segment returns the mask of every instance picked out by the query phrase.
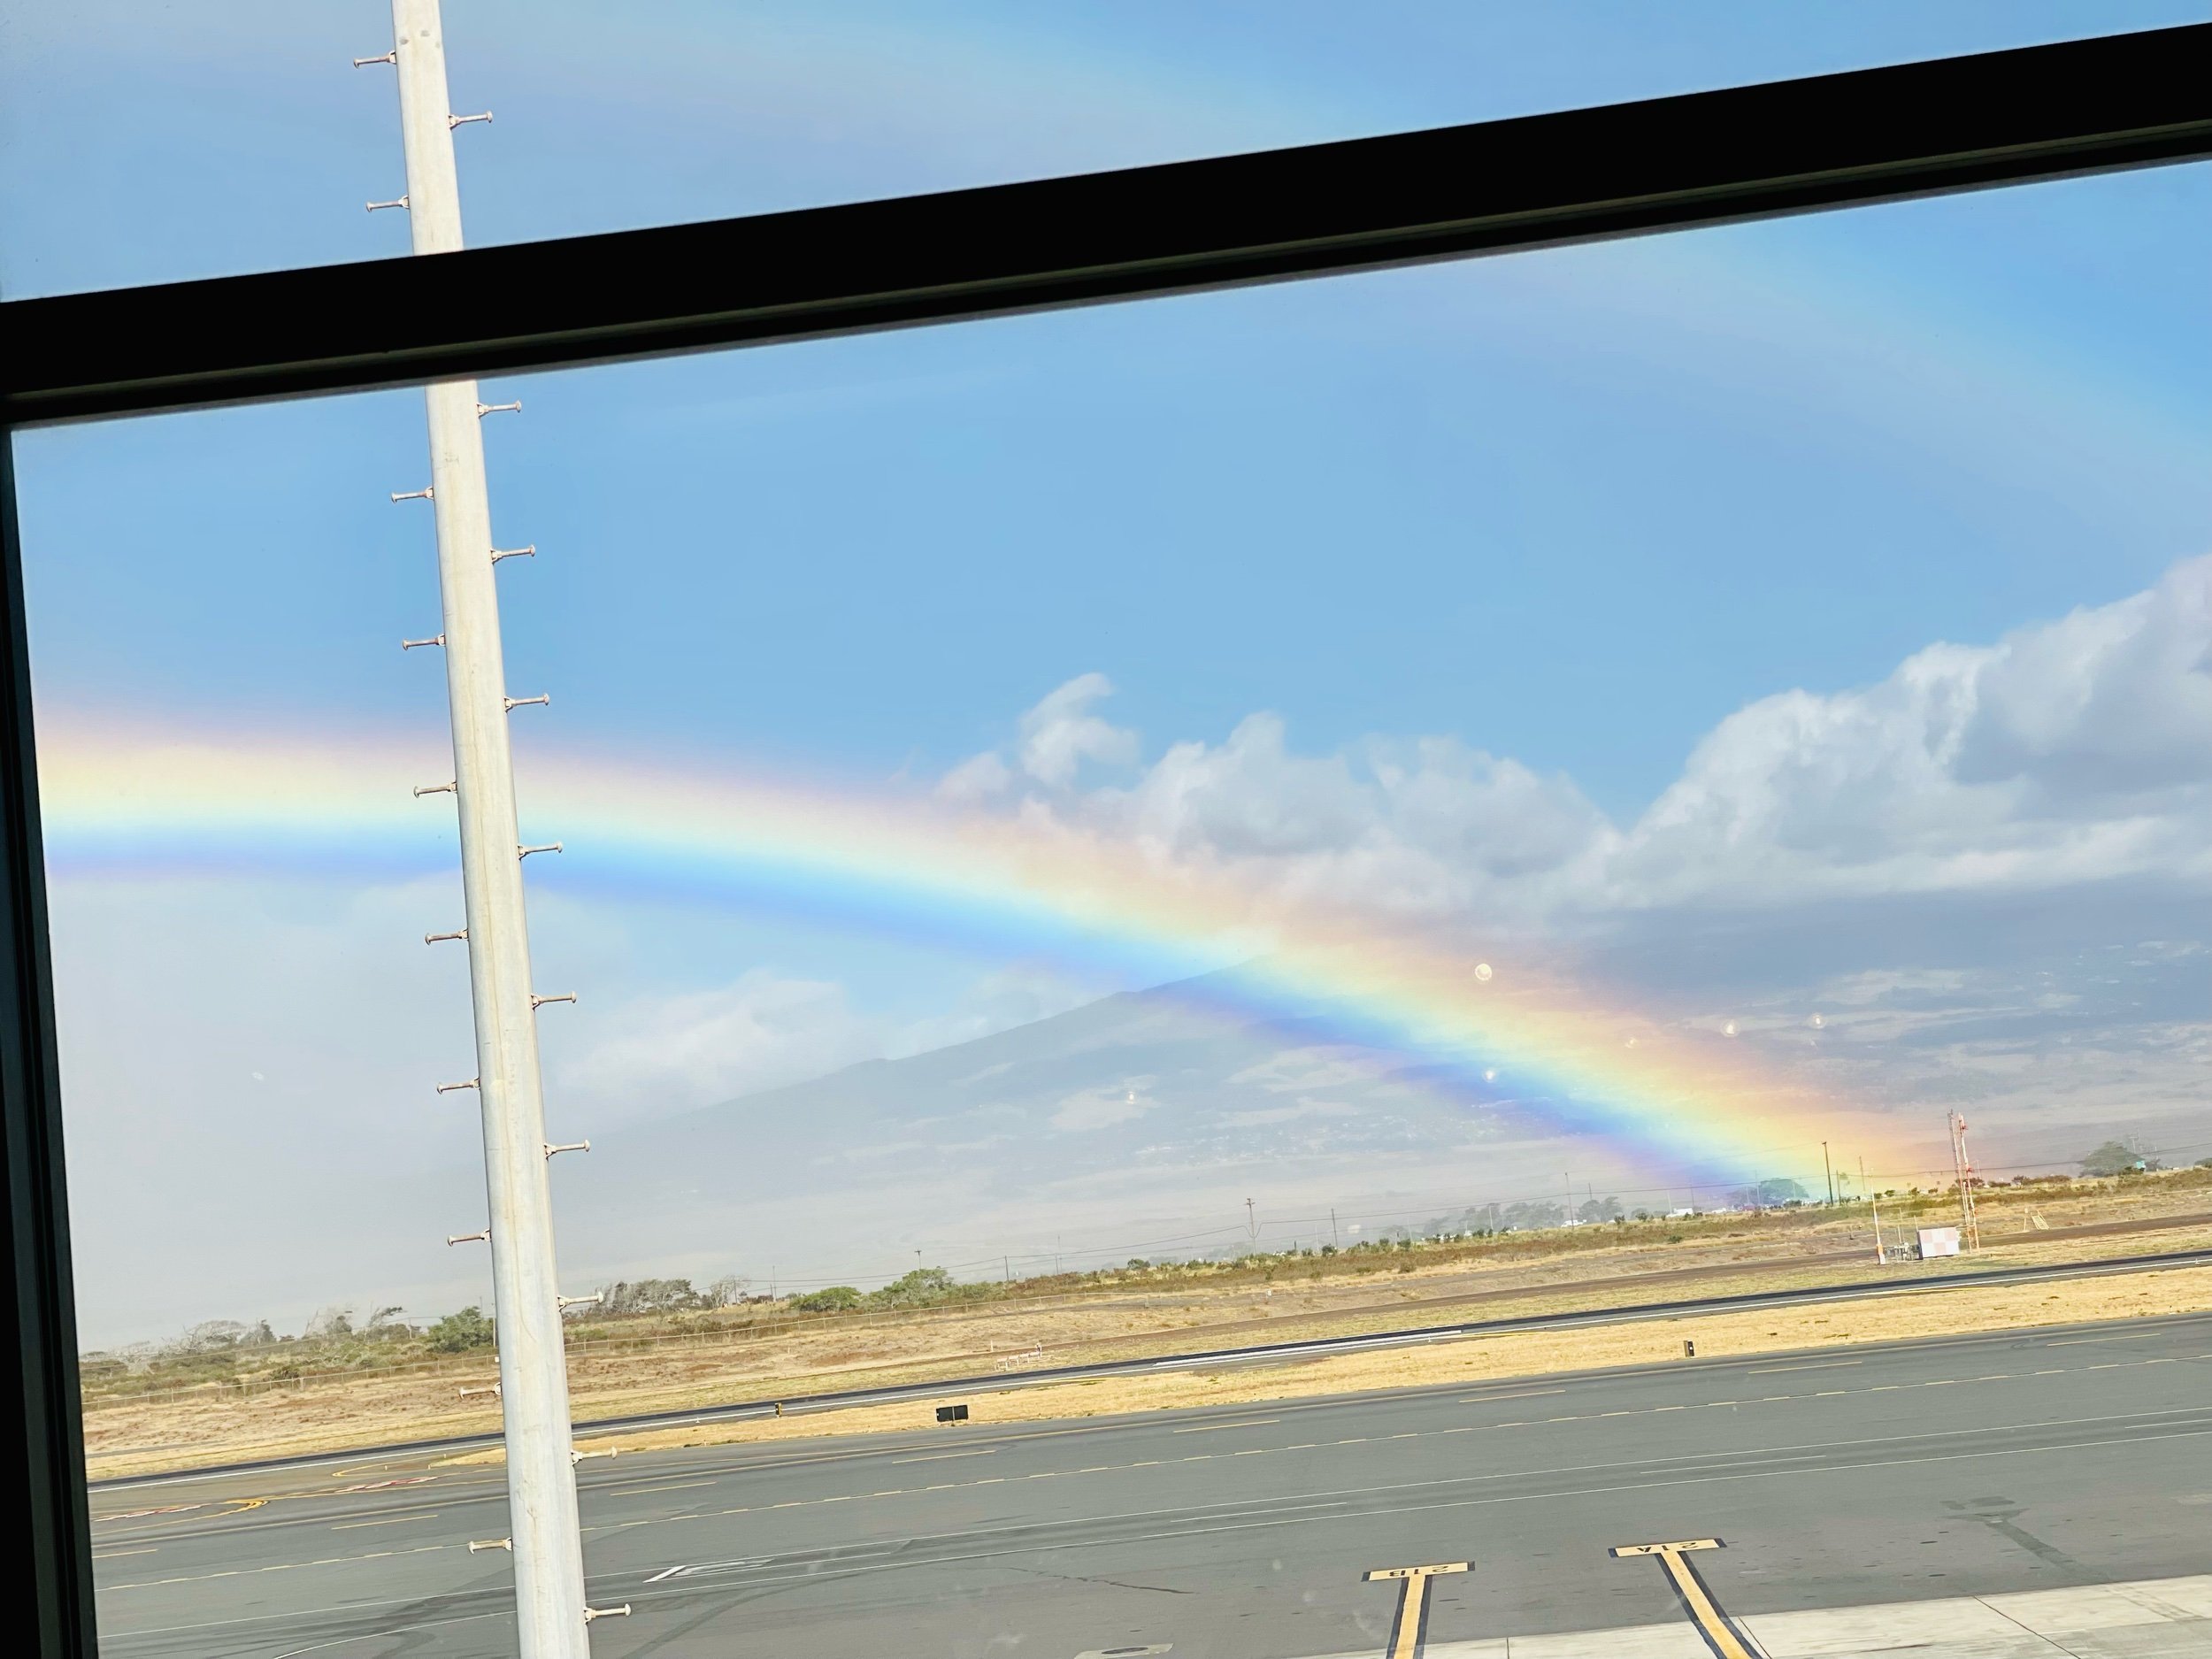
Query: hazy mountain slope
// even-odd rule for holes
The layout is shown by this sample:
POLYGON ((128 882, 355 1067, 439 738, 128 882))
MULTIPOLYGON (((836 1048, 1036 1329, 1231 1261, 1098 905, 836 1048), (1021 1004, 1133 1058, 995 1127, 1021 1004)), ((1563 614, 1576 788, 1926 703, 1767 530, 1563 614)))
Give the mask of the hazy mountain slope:
POLYGON ((873 1062, 610 1135, 592 1161, 588 1181, 569 1179, 562 1195, 565 1230, 594 1257, 637 1258, 659 1251, 761 1254, 780 1233, 791 1263, 824 1259, 896 1266, 916 1238, 932 1258, 1001 1251, 1057 1233, 1133 1240, 1159 1222, 1240 1221, 1248 1188, 1273 1203, 1318 1202, 1395 1171, 1430 1191, 1448 1169, 1481 1170, 1498 1132, 1490 1114, 1426 1086, 1400 1061, 1323 1040, 1315 1030, 1218 1011, 1195 983, 1108 997, 1064 1015, 906 1059, 873 1062))

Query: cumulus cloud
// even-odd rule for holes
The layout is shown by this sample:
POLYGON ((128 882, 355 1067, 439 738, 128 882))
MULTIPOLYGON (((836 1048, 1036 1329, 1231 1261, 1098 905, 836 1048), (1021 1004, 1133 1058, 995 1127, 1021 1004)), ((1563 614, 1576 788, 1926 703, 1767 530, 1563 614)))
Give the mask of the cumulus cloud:
POLYGON ((1060 685, 1021 716, 1011 763, 996 751, 979 753, 949 772, 938 786, 941 796, 965 803, 1002 795, 1018 780, 1060 791, 1073 784, 1086 762, 1126 767, 1140 759, 1138 734, 1093 712, 1093 705, 1113 695, 1114 687, 1103 673, 1085 672, 1060 685))
POLYGON ((1761 699, 1728 718, 1694 746, 1678 778, 1634 823, 1612 822, 1565 776, 1548 776, 1449 736, 1368 740, 1335 754, 1298 754, 1280 717, 1255 713, 1218 741, 1175 741, 1132 780, 1069 790, 1084 759, 1133 763, 1135 738, 1088 711, 1111 687, 1096 673, 1073 679, 1022 718, 1018 773, 992 756, 994 790, 1088 829, 1131 838, 1169 857, 1233 867, 1273 889, 1424 915, 1479 915, 1491 921, 1615 914, 1679 905, 1778 905, 1852 897, 1965 891, 2026 891, 2131 877, 2203 884, 2212 859, 2212 557, 2183 562, 2149 591, 2020 630, 1991 645, 1932 644, 1872 686, 1827 693, 1797 689, 1761 699))
POLYGON ((2212 557, 2178 565, 2152 590, 2015 633, 1988 648, 1939 644, 1914 655, 1876 687, 1827 695, 1796 690, 1755 703, 1724 722, 1695 748, 1682 774, 1605 858, 1608 897, 1622 904, 2042 887, 2144 875, 2200 883, 2207 873, 2208 778, 2212 767, 2212 557))
POLYGON ((1113 686, 1102 673, 1084 673, 1059 687, 1025 714, 1021 722, 1020 762, 1027 774, 1051 787, 1064 787, 1072 782, 1084 761, 1094 761, 1110 764, 1129 764, 1138 759, 1139 747, 1135 733, 1117 726, 1090 710, 1092 704, 1113 694, 1113 686))

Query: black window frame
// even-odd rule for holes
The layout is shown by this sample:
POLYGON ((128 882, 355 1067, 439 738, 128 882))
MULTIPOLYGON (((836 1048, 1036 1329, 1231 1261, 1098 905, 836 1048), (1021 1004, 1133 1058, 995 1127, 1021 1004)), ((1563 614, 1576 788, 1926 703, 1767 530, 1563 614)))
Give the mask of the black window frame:
POLYGON ((0 1502, 18 1517, 14 1617, 37 1659, 90 1659, 96 1652, 50 954, 12 435, 15 427, 835 335, 1518 250, 2212 157, 2212 24, 2198 24, 1401 134, 953 192, 480 250, 0 303, 0 1223, 11 1256, 0 1313, 0 1502))

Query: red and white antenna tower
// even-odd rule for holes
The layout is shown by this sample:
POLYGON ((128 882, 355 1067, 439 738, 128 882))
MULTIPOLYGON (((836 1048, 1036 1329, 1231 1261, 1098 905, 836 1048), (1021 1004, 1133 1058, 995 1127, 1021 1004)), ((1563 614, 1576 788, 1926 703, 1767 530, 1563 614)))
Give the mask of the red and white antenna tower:
POLYGON ((1962 1116, 1952 1111, 1947 1117, 1954 1156, 1955 1183, 1960 1204, 1962 1243, 1969 1250, 1979 1249, 1978 1231, 1975 1210, 1973 1191, 1976 1179, 1966 1144, 1967 1124, 1962 1116))
MULTIPOLYGON (((589 1659, 588 1623, 606 1612, 586 1605, 562 1308, 579 1300, 558 1294, 548 1169, 552 1154, 587 1147, 549 1143, 545 1128, 536 1022, 538 1008, 563 998, 537 995, 531 979, 522 864, 527 855, 559 849, 520 844, 508 726, 515 708, 548 700, 508 695, 494 567, 510 554, 493 544, 480 419, 503 406, 482 403, 473 380, 446 380, 426 387, 431 477, 428 488, 396 494, 394 499, 426 499, 434 506, 443 624, 440 635, 405 645, 442 647, 445 654, 454 761, 453 780, 416 793, 452 795, 458 818, 465 926, 430 938, 462 941, 469 952, 478 1075, 457 1088, 479 1094, 490 1222, 479 1237, 490 1246, 511 1536, 480 1546, 512 1549, 520 1653, 528 1659, 589 1659)), ((407 190, 397 201, 368 204, 408 212, 415 255, 442 255, 464 246, 452 132, 490 115, 455 116, 450 110, 438 0, 393 0, 394 50, 356 65, 392 65, 397 74, 407 190)))

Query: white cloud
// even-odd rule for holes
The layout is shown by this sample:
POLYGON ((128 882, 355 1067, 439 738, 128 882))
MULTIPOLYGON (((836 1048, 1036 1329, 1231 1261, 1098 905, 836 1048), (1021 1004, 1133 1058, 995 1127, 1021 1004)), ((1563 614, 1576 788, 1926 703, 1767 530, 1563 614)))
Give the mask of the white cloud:
POLYGON ((882 1054, 883 1026, 853 1010, 841 985, 755 971, 716 989, 669 996, 637 998, 617 1013, 611 1035, 564 1069, 561 1084, 622 1117, 639 1117, 700 1105, 813 1077, 882 1054))
POLYGON ((1732 716, 1696 747, 1683 772, 1605 860, 1609 899, 1627 905, 1718 898, 1772 902, 1837 895, 2047 887, 2132 875, 2200 880, 2208 873, 2207 823, 2212 752, 2212 557, 2178 565, 2151 591, 2014 633, 1992 647, 1930 646, 1872 687, 1823 696, 1799 690, 1764 699, 1732 716))
MULTIPOLYGON (((2212 557, 2181 563, 2150 591, 2018 631, 1991 646, 1931 645, 1872 687, 1826 694, 1796 689, 1758 701, 1724 720, 1694 747, 1677 780, 1632 825, 1615 825, 1572 784, 1446 736, 1369 740, 1335 754, 1298 755, 1279 716, 1254 713, 1218 741, 1175 741, 1133 782, 1067 793, 1082 760, 1133 761, 1134 736, 1087 712, 1110 687, 1096 673, 1073 679, 1023 718, 1021 768, 1033 781, 1022 807, 1140 842, 1173 859, 1232 868, 1268 888, 1411 914, 1509 922, 1712 904, 1773 906, 1866 895, 2041 889, 2128 876, 2202 883, 2212 864, 2212 557)), ((1001 792, 1018 782, 1001 764, 1001 792)))
MULTIPOLYGON (((1140 748, 1136 733, 1113 725, 1091 710, 1094 704, 1113 694, 1112 683, 1101 672, 1085 672, 1060 685, 1020 717, 1015 757, 1022 774, 1054 790, 1072 785, 1085 762, 1128 766, 1139 760, 1140 748)), ((986 751, 950 772, 941 787, 949 795, 969 798, 999 793, 1014 782, 1014 772, 997 754, 986 751)))
POLYGON ((1140 755, 1137 735, 1089 711, 1092 704, 1113 694, 1113 687, 1103 674, 1084 673, 1059 687, 1022 717, 1019 754, 1022 767, 1029 775, 1055 788, 1071 784, 1084 761, 1125 765, 1134 763, 1140 755))
POLYGON ((941 798, 960 804, 980 803, 1002 795, 1014 782, 1014 774, 997 754, 988 751, 976 755, 951 770, 940 780, 937 792, 941 798))

